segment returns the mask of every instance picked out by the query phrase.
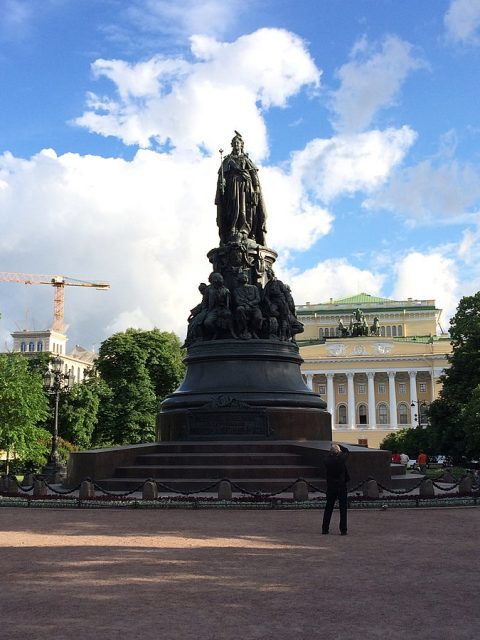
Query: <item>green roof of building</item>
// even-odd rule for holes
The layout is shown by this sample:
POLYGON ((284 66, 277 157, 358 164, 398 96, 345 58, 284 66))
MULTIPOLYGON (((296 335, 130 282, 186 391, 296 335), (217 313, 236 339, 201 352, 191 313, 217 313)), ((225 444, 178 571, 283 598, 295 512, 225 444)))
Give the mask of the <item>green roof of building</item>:
POLYGON ((386 298, 373 296, 369 294, 363 292, 356 295, 344 298, 337 299, 333 300, 332 304, 358 304, 373 303, 394 302, 394 300, 386 298))
POLYGON ((310 315, 318 313, 329 315, 342 315, 342 313, 348 313, 352 310, 358 307, 371 314, 376 313, 398 311, 402 311, 406 309, 415 309, 439 311, 436 307, 434 300, 424 300, 410 299, 402 301, 371 295, 363 292, 352 296, 336 299, 330 299, 330 301, 315 304, 307 303, 303 305, 296 305, 296 310, 299 315, 310 315))

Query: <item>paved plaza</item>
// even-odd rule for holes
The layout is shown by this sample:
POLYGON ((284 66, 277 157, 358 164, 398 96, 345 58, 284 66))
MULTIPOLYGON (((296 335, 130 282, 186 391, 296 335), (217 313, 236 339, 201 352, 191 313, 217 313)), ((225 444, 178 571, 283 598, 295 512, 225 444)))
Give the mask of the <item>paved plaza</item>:
POLYGON ((1 637, 11 640, 83 640, 184 640, 304 640, 429 639, 477 639, 480 626, 480 564, 478 548, 480 529, 480 508, 353 510, 349 514, 349 536, 338 535, 338 510, 333 514, 331 534, 320 535, 321 510, 109 510, 0 508, 0 542, 2 590, 0 601, 1 637))

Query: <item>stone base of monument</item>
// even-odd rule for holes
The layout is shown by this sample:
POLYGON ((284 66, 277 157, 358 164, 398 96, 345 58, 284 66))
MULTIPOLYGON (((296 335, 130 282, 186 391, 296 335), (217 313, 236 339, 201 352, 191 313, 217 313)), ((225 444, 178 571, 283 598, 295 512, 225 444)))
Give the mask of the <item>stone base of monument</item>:
MULTIPOLYGON (((300 371, 301 358, 296 343, 271 340, 235 340, 231 339, 196 343, 189 347, 186 360, 187 374, 180 388, 163 402, 158 419, 158 443, 70 453, 67 484, 74 486, 86 477, 92 478, 105 489, 122 491, 133 490, 149 478, 161 483, 160 491, 206 491, 215 492, 218 482, 225 478, 247 491, 277 492, 289 487, 298 479, 303 479, 320 488, 325 488, 323 461, 331 446, 331 417, 323 400, 306 386, 300 371)), ((390 452, 348 445, 351 452, 348 464, 352 487, 371 476, 386 486, 391 486, 390 452)))
POLYGON ((331 440, 331 417, 322 398, 306 386, 300 371, 301 358, 296 343, 270 340, 251 340, 245 341, 232 339, 196 343, 189 347, 186 359, 187 374, 179 389, 167 397, 162 404, 157 423, 157 437, 158 441, 247 440, 331 440))
MULTIPOLYGON (((106 490, 117 491, 133 490, 147 480, 154 480, 162 485, 158 488, 161 493, 168 493, 168 487, 175 491, 187 491, 216 492, 219 481, 226 478, 237 485, 236 494, 242 489, 251 492, 276 492, 285 489, 292 491, 291 485, 298 479, 302 479, 321 489, 325 489, 323 461, 331 445, 331 441, 269 441, 167 442, 70 453, 68 468, 68 484, 73 487, 88 476, 106 490)), ((348 464, 352 487, 371 476, 385 486, 393 486, 390 475, 390 453, 386 451, 371 450, 358 446, 348 445, 350 453, 348 464)))

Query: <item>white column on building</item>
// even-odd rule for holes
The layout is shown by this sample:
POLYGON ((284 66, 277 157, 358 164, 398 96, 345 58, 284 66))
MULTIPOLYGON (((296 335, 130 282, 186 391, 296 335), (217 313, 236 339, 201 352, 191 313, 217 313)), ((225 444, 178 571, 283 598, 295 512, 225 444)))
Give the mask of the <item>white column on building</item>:
POLYGON ((355 428, 356 424, 355 400, 354 383, 354 372, 347 372, 347 386, 348 408, 348 423, 350 428, 355 428))
POLYGON ((432 374, 431 375, 431 402, 434 402, 435 400, 435 390, 437 382, 437 378, 432 374))
POLYGON ((334 374, 332 373, 326 373, 327 383, 327 410, 332 416, 332 428, 335 423, 336 416, 335 415, 335 405, 334 386, 333 382, 334 374))
POLYGON ((374 382, 375 372, 367 372, 368 388, 368 418, 369 428, 376 428, 376 416, 375 395, 374 382))
POLYGON ((307 373, 306 376, 306 383, 309 389, 312 390, 313 390, 313 375, 315 375, 311 373, 307 373))
POLYGON ((436 396, 436 385, 440 377, 445 371, 445 369, 437 367, 433 367, 435 368, 432 368, 432 381, 431 398, 432 402, 435 400, 436 396))
POLYGON ((395 388, 395 372, 393 371, 388 372, 389 384, 389 390, 390 412, 390 423, 391 427, 396 428, 398 427, 397 412, 396 389, 395 388))
POLYGON ((411 411, 411 424, 413 427, 417 426, 420 422, 420 418, 418 401, 416 379, 416 371, 409 371, 410 381, 410 402, 412 406, 410 407, 411 411), (415 414, 417 414, 418 422, 415 421, 415 414))

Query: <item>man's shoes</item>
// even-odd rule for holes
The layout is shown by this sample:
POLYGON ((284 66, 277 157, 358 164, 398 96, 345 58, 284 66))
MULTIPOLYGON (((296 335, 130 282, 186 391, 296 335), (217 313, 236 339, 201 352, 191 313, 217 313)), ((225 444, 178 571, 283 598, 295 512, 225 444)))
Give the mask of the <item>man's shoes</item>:
POLYGON ((346 536, 347 535, 347 531, 342 531, 341 534, 342 536, 346 536))
POLYGON ((322 530, 322 535, 328 535, 329 533, 329 531, 322 530))

